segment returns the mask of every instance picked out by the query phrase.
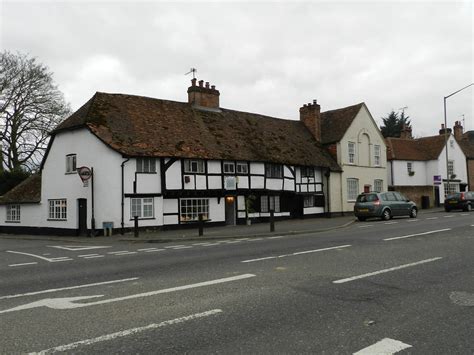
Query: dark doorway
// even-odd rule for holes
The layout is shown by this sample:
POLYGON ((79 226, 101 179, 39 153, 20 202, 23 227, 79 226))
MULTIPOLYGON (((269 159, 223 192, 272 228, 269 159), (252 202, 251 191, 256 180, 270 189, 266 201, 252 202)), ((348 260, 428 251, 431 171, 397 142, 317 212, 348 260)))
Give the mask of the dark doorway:
POLYGON ((87 227, 87 199, 82 198, 78 199, 77 198, 78 208, 78 235, 82 236, 86 236, 88 232, 87 227))
POLYGON ((440 206, 440 197, 439 186, 435 186, 435 191, 434 189, 435 197, 435 206, 438 207, 440 206))
POLYGON ((229 196, 225 197, 225 219, 226 225, 235 225, 236 223, 236 198, 233 196, 229 196))

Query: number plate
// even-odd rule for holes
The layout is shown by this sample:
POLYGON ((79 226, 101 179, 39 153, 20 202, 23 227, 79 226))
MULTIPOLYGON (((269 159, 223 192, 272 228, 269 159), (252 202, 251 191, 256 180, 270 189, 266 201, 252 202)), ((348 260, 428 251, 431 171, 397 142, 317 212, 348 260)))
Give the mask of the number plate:
POLYGON ((366 208, 361 208, 360 207, 359 212, 368 212, 368 209, 366 208))
POLYGON ((458 202, 456 201, 449 201, 450 204, 455 204, 458 202))

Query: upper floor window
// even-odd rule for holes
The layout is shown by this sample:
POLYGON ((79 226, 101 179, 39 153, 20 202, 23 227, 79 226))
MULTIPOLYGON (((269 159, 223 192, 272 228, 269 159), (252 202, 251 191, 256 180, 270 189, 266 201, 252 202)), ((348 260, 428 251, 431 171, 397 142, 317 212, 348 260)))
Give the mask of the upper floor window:
POLYGON ((265 169, 265 173, 266 177, 273 178, 281 178, 283 175, 283 170, 282 165, 276 164, 266 164, 265 169))
POLYGON ((147 158, 137 158, 136 160, 137 164, 136 171, 142 173, 155 173, 156 171, 156 162, 155 158, 151 158, 145 157, 147 158))
POLYGON ((66 173, 75 173, 76 171, 76 154, 70 154, 66 155, 66 173))
POLYGON ((315 176, 314 169, 313 167, 301 167, 301 176, 304 177, 313 177, 315 176))
POLYGON ((454 161, 452 160, 448 160, 448 164, 447 167, 448 171, 448 175, 450 178, 453 174, 454 176, 454 161))
POLYGON ((240 174, 248 174, 248 164, 245 162, 237 162, 237 173, 240 174))
POLYGON ((354 142, 348 142, 348 159, 350 164, 355 164, 355 153, 356 147, 354 142))
POLYGON ((454 140, 450 140, 450 148, 454 148, 454 140))
POLYGON ((52 200, 48 200, 49 209, 48 218, 51 220, 67 220, 67 200, 65 199, 56 199, 52 200))
POLYGON ((380 166, 381 149, 380 145, 374 145, 374 165, 376 166, 380 166))
POLYGON ((19 222, 20 220, 20 205, 18 204, 13 204, 11 205, 7 205, 6 208, 6 221, 9 222, 19 222))
POLYGON ((414 170, 413 172, 413 163, 411 162, 407 162, 407 171, 409 175, 413 174, 414 170))
POLYGON ((205 161, 201 160, 193 160, 188 159, 184 160, 184 172, 187 173, 205 173, 205 161))
POLYGON ((225 174, 234 174, 235 172, 235 166, 234 162, 224 162, 223 165, 223 170, 225 174))
POLYGON ((382 192, 383 190, 383 180, 379 179, 375 179, 377 180, 374 180, 374 191, 377 192, 382 192))

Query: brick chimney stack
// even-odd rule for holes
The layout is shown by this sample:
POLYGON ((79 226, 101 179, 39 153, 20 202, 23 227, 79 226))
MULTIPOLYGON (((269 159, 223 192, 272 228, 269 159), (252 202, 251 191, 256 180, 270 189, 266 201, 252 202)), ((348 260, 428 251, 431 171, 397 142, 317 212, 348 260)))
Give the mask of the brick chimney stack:
POLYGON ((412 129, 411 126, 407 125, 404 124, 401 130, 400 138, 403 139, 413 139, 412 133, 412 129))
POLYGON ((213 84, 211 87, 207 81, 204 87, 204 83, 203 79, 198 82, 198 87, 196 84, 197 79, 193 78, 191 81, 191 86, 187 89, 188 97, 188 103, 197 106, 219 109, 219 98, 220 94, 213 84))
POLYGON ((448 135, 450 135, 452 131, 450 128, 445 128, 445 125, 443 124, 441 124, 441 129, 439 131, 439 135, 444 135, 446 130, 448 135))
POLYGON ((462 139, 463 133, 463 126, 462 126, 460 121, 456 121, 454 127, 453 126, 454 134, 455 137, 457 141, 458 140, 462 139))
POLYGON ((305 125, 310 131, 314 137, 318 142, 321 142, 321 125, 320 106, 315 99, 312 103, 305 104, 299 109, 300 115, 300 121, 304 123, 305 125))

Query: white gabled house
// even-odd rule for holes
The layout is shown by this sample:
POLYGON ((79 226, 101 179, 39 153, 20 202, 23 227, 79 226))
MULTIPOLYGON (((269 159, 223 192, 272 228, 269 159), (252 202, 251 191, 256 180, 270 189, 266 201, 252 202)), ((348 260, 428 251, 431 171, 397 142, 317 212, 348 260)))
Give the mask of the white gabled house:
POLYGON ((213 224, 229 224, 244 223, 247 218, 268 218, 272 209, 277 217, 298 217, 323 214, 331 211, 327 197, 329 178, 337 177, 341 168, 321 144, 320 106, 314 102, 300 108, 300 121, 287 120, 225 109, 219 106, 219 91, 194 79, 188 90, 188 102, 177 102, 130 95, 98 93, 54 130, 39 174, 31 177, 0 198, 0 232, 23 233, 86 234, 94 223, 97 230, 111 225, 116 232, 132 229, 134 216, 138 216, 140 227, 167 227, 187 225, 197 220, 199 215, 213 224), (93 178, 86 187, 77 174, 78 167, 93 168, 93 178))
POLYGON ((420 206, 425 207, 436 206, 443 202, 446 195, 451 192, 465 191, 468 184, 466 164, 466 157, 460 145, 452 134, 451 129, 447 128, 448 147, 446 147, 445 129, 443 124, 438 135, 413 139, 411 133, 411 127, 405 127, 400 138, 386 138, 388 150, 388 180, 391 188, 401 192, 414 201, 420 206), (427 200, 423 206, 423 195, 429 198, 429 206, 427 200), (446 148, 448 152, 448 164, 446 164, 446 148))

